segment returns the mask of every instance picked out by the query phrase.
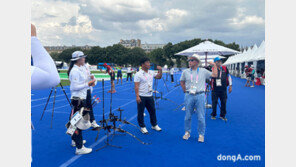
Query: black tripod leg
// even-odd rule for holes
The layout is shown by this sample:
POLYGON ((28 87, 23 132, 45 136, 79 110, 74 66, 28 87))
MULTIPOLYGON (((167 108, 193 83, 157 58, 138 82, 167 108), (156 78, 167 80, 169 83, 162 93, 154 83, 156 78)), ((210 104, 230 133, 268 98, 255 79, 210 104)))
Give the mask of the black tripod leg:
POLYGON ((53 121, 54 111, 55 104, 56 92, 56 87, 54 93, 53 105, 52 114, 51 123, 51 127, 49 128, 52 128, 53 121))
POLYGON ((31 129, 34 130, 35 130, 34 126, 31 120, 31 129))
POLYGON ((116 128, 115 130, 120 132, 125 133, 129 135, 137 140, 142 144, 147 145, 151 144, 152 143, 148 143, 144 142, 131 133, 127 131, 120 128, 116 128))
POLYGON ((177 105, 178 105, 178 104, 171 100, 167 98, 162 98, 165 100, 169 101, 174 104, 177 105))
POLYGON ((136 125, 132 123, 125 120, 123 120, 119 121, 125 124, 128 124, 133 126, 140 130, 142 129, 140 128, 136 125))
POLYGON ((49 95, 45 106, 41 117, 40 120, 41 121, 44 115, 46 109, 49 101, 54 88, 52 88, 49 95))
POLYGON ((169 91, 169 90, 166 83, 164 79, 162 78, 165 86, 167 90, 168 93, 169 91))
POLYGON ((183 103, 179 105, 178 105, 176 109, 173 110, 175 111, 177 110, 184 105, 184 103, 183 103))
POLYGON ((114 147, 117 148, 123 148, 121 146, 111 145, 109 142, 109 134, 107 131, 107 138, 105 142, 105 145, 100 148, 99 148, 95 151, 98 151, 102 149, 107 147, 108 146, 114 147))
POLYGON ((96 142, 99 136, 99 133, 101 129, 101 128, 96 131, 98 131, 97 135, 95 139, 96 142))
POLYGON ((64 94, 65 94, 66 98, 72 108, 72 105, 64 89, 64 88, 60 82, 60 87, 61 87, 64 94))

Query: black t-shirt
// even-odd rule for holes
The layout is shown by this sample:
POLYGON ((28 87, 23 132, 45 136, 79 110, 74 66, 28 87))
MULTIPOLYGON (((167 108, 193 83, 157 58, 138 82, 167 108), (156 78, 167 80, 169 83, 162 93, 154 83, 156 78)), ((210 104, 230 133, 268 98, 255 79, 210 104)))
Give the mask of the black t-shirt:
POLYGON ((217 92, 226 91, 227 91, 227 78, 229 74, 229 72, 227 68, 226 69, 226 73, 225 71, 222 67, 218 69, 216 70, 218 70, 218 74, 217 78, 213 78, 213 91, 217 92), (216 86, 216 81, 217 79, 221 79, 221 82, 222 86, 216 86))

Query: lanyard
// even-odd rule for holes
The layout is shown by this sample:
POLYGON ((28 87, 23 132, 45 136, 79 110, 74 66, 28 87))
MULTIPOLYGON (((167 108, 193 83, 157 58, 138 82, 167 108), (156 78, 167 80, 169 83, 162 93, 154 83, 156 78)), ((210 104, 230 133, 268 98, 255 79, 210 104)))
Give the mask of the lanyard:
MULTIPOLYGON (((196 80, 196 84, 198 81, 198 76, 199 68, 197 68, 196 80)), ((191 84, 193 81, 192 68, 191 71, 191 84)))
MULTIPOLYGON (((148 83, 148 79, 145 72, 143 72, 143 75, 147 81, 148 83)), ((148 76, 152 76, 148 73, 150 72, 147 72, 148 76)))
POLYGON ((220 76, 220 80, 222 76, 222 66, 220 69, 220 74, 219 72, 220 76))

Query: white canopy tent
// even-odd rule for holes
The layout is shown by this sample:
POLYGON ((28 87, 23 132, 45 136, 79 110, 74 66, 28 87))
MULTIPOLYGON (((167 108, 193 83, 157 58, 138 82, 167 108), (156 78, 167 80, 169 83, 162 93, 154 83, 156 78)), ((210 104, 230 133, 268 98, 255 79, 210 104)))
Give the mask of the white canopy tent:
POLYGON ((262 42, 258 48, 257 45, 254 45, 252 49, 250 47, 241 54, 239 54, 229 57, 227 61, 222 65, 224 65, 228 66, 234 74, 238 73, 241 74, 242 64, 247 63, 253 63, 256 72, 257 66, 257 62, 261 60, 265 60, 265 41, 262 41, 262 42), (238 63, 240 67, 238 71, 237 72, 237 67, 238 63))
POLYGON ((207 62, 209 58, 210 56, 211 58, 218 55, 222 56, 223 55, 229 55, 239 53, 239 52, 225 47, 221 46, 209 41, 204 41, 197 45, 182 51, 174 55, 188 56, 192 56, 193 54, 197 54, 201 56, 205 61, 205 65, 207 65, 207 62))

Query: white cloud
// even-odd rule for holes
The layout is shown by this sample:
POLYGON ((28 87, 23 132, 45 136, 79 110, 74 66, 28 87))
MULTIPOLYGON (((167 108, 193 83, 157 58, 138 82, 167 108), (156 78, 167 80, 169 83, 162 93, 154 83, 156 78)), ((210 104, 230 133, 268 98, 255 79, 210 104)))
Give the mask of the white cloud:
POLYGON ((188 13, 188 12, 184 10, 178 9, 171 9, 169 10, 165 13, 166 17, 170 20, 181 19, 189 14, 188 13))
POLYGON ((265 38, 264 27, 264 0, 260 1, 256 0, 227 0, 223 1, 219 0, 165 0, 161 1, 157 0, 32 0, 32 22, 36 25, 38 35, 44 45, 98 45, 102 46, 111 45, 118 42, 121 38, 125 39, 138 38, 149 43, 164 43, 171 42, 175 43, 185 40, 196 38, 208 38, 219 39, 228 42, 237 42, 244 45, 249 44, 255 41, 259 44, 265 38))
POLYGON ((89 33, 93 31, 93 28, 90 20, 88 16, 80 15, 79 15, 76 20, 76 22, 77 24, 73 26, 69 25, 66 25, 63 29, 64 32, 67 33, 89 33))
POLYGON ((80 8, 79 4, 75 3, 71 3, 63 1, 39 0, 34 0, 32 3, 32 23, 36 25, 38 34, 38 36, 42 41, 46 45, 63 45, 66 38, 75 38, 76 34, 80 38, 88 38, 87 34, 93 31, 92 23, 87 15, 83 15, 79 13, 80 8), (75 21, 75 24, 67 24, 71 21, 75 21))
POLYGON ((138 23, 139 27, 141 27, 144 32, 144 33, 157 32, 167 31, 171 28, 173 28, 176 26, 182 26, 182 24, 181 23, 188 14, 188 12, 184 10, 176 9, 171 9, 163 13, 164 17, 160 18, 154 18, 150 20, 140 20, 138 23))
POLYGON ((235 28, 244 28, 246 26, 254 24, 255 25, 264 25, 264 19, 261 17, 254 15, 246 15, 246 9, 244 8, 238 8, 237 11, 237 16, 230 19, 229 20, 230 25, 235 26, 237 27, 235 28))
POLYGON ((93 16, 94 20, 104 19, 110 21, 118 22, 122 22, 137 21, 143 19, 151 19, 155 13, 158 11, 153 8, 152 8, 151 4, 149 0, 87 0, 89 1, 85 1, 85 3, 82 7, 82 12, 93 16))

